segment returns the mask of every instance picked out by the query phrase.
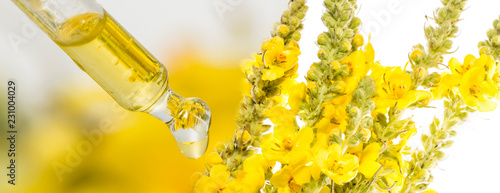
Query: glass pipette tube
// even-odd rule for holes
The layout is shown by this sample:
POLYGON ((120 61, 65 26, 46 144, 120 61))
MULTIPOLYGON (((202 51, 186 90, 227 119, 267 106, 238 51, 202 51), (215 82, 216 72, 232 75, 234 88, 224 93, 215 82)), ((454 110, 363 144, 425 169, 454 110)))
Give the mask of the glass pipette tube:
POLYGON ((185 98, 177 94, 169 88, 167 69, 133 37, 94 0, 12 0, 32 20, 61 48, 70 56, 77 65, 91 77, 124 108, 131 111, 137 111, 149 113, 168 125, 177 143, 179 150, 186 156, 190 158, 198 158, 205 152, 208 144, 208 133, 211 117, 210 109, 203 101, 197 98, 185 98))

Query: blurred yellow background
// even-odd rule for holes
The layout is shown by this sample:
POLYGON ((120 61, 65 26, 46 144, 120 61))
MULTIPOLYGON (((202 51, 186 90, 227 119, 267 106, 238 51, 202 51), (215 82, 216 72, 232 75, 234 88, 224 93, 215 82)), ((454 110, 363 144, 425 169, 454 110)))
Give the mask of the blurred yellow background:
MULTIPOLYGON (((189 181, 191 175, 195 172, 204 172, 203 157, 195 160, 184 157, 178 150, 168 127, 162 122, 144 113, 129 112, 117 106, 111 98, 99 88, 92 86, 92 88, 77 90, 63 89, 56 92, 48 114, 37 119, 30 127, 36 127, 33 132, 20 135, 26 143, 22 143, 26 148, 24 159, 28 158, 37 163, 33 163, 33 167, 42 166, 34 169, 41 170, 40 180, 25 192, 77 193, 148 192, 189 192, 190 188, 189 181), (93 142, 86 133, 104 132, 101 142, 94 145, 88 156, 80 155, 81 163, 72 168, 67 160, 73 150, 77 152, 84 142, 93 142), (107 121, 114 125, 108 130, 101 129, 100 124, 107 121), (64 164, 73 170, 66 172, 65 167, 58 167, 57 163, 64 164), (62 181, 58 180, 58 170, 60 174, 62 181)), ((174 61, 185 66, 182 70, 172 72, 170 79, 172 89, 184 96, 196 96, 205 100, 210 107, 213 115, 208 150, 212 150, 215 143, 219 141, 225 141, 235 128, 235 124, 232 120, 240 98, 240 85, 242 77, 238 68, 214 68, 209 66, 211 62, 187 53, 174 61)), ((70 83, 66 87, 81 87, 70 83)), ((94 139, 100 138, 93 135, 94 139)))

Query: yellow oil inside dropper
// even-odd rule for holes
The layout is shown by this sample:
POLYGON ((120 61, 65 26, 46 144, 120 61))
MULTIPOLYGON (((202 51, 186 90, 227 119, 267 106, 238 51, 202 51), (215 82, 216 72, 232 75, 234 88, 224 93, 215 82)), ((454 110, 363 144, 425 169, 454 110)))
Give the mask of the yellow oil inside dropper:
POLYGON ((161 96, 168 85, 166 69, 152 56, 112 18, 105 11, 103 16, 97 13, 87 13, 75 16, 63 22, 56 32, 56 36, 54 40, 75 62, 82 70, 86 72, 119 102, 123 107, 133 111, 144 110, 152 105, 161 96))
MULTIPOLYGON (((205 153, 208 143, 208 131, 211 116, 209 108, 204 102, 196 98, 184 98, 169 89, 167 69, 117 22, 104 10, 100 13, 94 12, 80 13, 67 18, 60 22, 49 21, 54 18, 43 18, 46 14, 37 13, 36 9, 29 7, 31 0, 13 1, 58 44, 73 60, 78 66, 90 76, 103 88, 123 107, 129 110, 147 112, 168 124, 180 150, 184 155, 190 158, 197 158, 205 153), (51 30, 47 23, 55 25, 51 30)), ((74 0, 89 3, 96 3, 92 1, 74 0)), ((53 0, 54 5, 59 2, 53 0)))

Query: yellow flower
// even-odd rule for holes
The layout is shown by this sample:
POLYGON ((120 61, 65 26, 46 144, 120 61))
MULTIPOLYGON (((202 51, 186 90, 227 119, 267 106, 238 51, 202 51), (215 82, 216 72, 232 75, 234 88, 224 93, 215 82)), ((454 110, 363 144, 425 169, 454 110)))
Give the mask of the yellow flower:
POLYGON ((195 187, 193 191, 196 193, 217 193, 222 192, 225 188, 228 182, 230 175, 229 171, 227 171, 227 167, 219 164, 212 167, 210 171, 210 176, 203 176, 196 182, 195 187))
POLYGON ((292 151, 309 151, 311 143, 314 137, 313 129, 309 127, 305 127, 296 133, 294 127, 289 127, 282 125, 278 125, 274 128, 274 132, 264 136, 261 143, 262 153, 267 160, 274 161, 278 161, 286 165, 292 159, 289 157, 293 155, 292 151))
POLYGON ((464 100, 465 104, 478 110, 483 112, 490 111, 494 110, 497 105, 492 99, 498 95, 498 89, 496 85, 491 81, 485 79, 486 73, 485 69, 482 67, 474 67, 465 73, 461 82, 459 88, 460 93, 464 100))
POLYGON ((392 170, 390 177, 393 179, 393 182, 398 181, 398 184, 400 184, 401 180, 406 173, 407 164, 403 157, 408 154, 412 153, 411 148, 406 145, 410 137, 414 135, 418 131, 414 125, 409 125, 408 131, 400 135, 401 139, 398 144, 394 145, 390 142, 386 150, 391 156, 391 157, 396 159, 383 159, 378 161, 386 168, 392 170))
MULTIPOLYGON (((381 180, 386 187, 383 187, 383 189, 386 189, 392 186, 391 190, 390 188, 391 192, 400 192, 405 180, 405 176, 400 172, 400 167, 397 162, 397 161, 390 159, 381 159, 380 162, 384 167, 388 169, 389 173, 381 174, 382 175, 384 180, 381 180)), ((381 192, 387 192, 387 191, 380 189, 378 190, 381 192)))
POLYGON ((277 36, 270 40, 265 41, 262 45, 262 49, 264 52, 264 60, 265 68, 262 73, 262 80, 275 80, 284 76, 285 72, 291 69, 296 65, 298 61, 298 57, 300 54, 300 50, 296 42, 290 42, 285 47, 283 38, 277 36))
POLYGON ((296 115, 294 113, 287 109, 283 107, 279 106, 273 106, 268 112, 269 119, 270 119, 272 123, 273 123, 277 126, 281 125, 291 128, 295 127, 294 126, 295 119, 296 115))
POLYGON ((421 193, 439 193, 437 191, 433 190, 429 190, 431 189, 427 190, 426 190, 421 193))
POLYGON ((258 68, 260 68, 263 66, 262 55, 263 54, 259 54, 255 53, 252 55, 252 59, 245 59, 241 61, 240 66, 242 71, 247 75, 251 74, 254 66, 258 68))
POLYGON ((271 184, 278 189, 278 193, 302 193, 302 185, 303 185, 309 182, 311 177, 310 169, 305 165, 310 162, 310 158, 311 158, 309 154, 305 152, 294 152, 290 157, 290 164, 285 166, 274 174, 273 175, 270 180, 271 184))
POLYGON ((432 94, 435 99, 441 99, 446 96, 446 95, 448 92, 449 91, 456 87, 458 87, 462 77, 456 74, 450 74, 446 72, 441 75, 441 79, 440 82, 437 87, 431 89, 432 94))
POLYGON ((379 64, 375 63, 372 69, 373 73, 371 75, 374 79, 377 86, 376 92, 378 96, 373 99, 376 104, 377 108, 386 108, 390 107, 395 106, 399 109, 405 108, 417 102, 422 101, 427 103, 433 98, 430 92, 419 90, 411 90, 412 81, 411 76, 402 70, 401 67, 383 67, 379 64))
POLYGON ((288 94, 288 104, 292 110, 292 111, 297 112, 298 112, 299 108, 299 105, 302 104, 303 100, 305 99, 306 91, 306 84, 304 83, 297 83, 292 85, 287 88, 289 89, 282 91, 287 94, 288 94))
POLYGON ((265 173, 271 165, 265 160, 263 156, 258 154, 254 154, 247 158, 243 163, 243 171, 237 171, 235 175, 235 179, 231 180, 228 184, 224 190, 224 192, 229 192, 233 193, 237 192, 242 193, 253 193, 257 192, 264 186, 265 180, 265 173))
POLYGON ((334 103, 339 102, 339 101, 334 100, 334 101, 327 103, 324 104, 323 115, 325 118, 329 120, 329 122, 333 123, 330 128, 327 129, 332 132, 332 129, 340 129, 343 133, 347 124, 346 120, 347 116, 346 111, 346 106, 342 104, 340 105, 334 103))
POLYGON ((212 152, 208 154, 205 158, 205 163, 209 168, 214 166, 215 165, 222 164, 223 160, 222 159, 217 152, 212 152))
POLYGON ((359 162, 359 172, 363 174, 366 178, 371 178, 377 171, 381 166, 381 164, 376 161, 379 155, 380 150, 381 148, 379 144, 377 143, 370 143, 369 145, 365 147, 361 155, 359 162))
POLYGON ((459 60, 455 58, 452 58, 449 62, 449 67, 452 73, 452 74, 463 75, 468 71, 474 67, 484 67, 488 59, 486 55, 482 54, 477 60, 473 55, 468 54, 464 59, 464 63, 462 65, 459 60))
POLYGON ((327 148, 329 149, 320 148, 316 149, 311 168, 311 174, 314 179, 318 179, 321 172, 325 174, 330 178, 337 184, 341 185, 353 179, 357 175, 359 163, 359 160, 357 156, 349 154, 342 155, 342 151, 339 144, 333 144, 327 148))

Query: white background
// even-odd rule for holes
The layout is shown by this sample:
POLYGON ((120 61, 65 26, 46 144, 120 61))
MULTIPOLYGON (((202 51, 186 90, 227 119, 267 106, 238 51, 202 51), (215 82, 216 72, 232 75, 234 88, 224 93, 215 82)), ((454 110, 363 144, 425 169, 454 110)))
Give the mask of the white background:
MULTIPOLYGON (((168 52, 175 50, 175 46, 187 40, 179 37, 187 35, 209 54, 222 56, 230 50, 241 49, 234 54, 238 57, 248 57, 251 52, 258 50, 261 41, 267 37, 274 21, 277 21, 286 4, 286 0, 242 0, 231 6, 232 10, 221 13, 214 8, 213 3, 217 1, 228 3, 226 0, 185 0, 181 1, 127 0, 116 1, 106 0, 98 0, 115 18, 168 67, 168 52)), ((72 77, 85 83, 91 83, 90 79, 76 67, 68 57, 40 31, 26 37, 28 41, 15 48, 8 40, 9 34, 22 35, 23 26, 27 25, 26 18, 10 1, 0 1, 0 79, 14 78, 31 88, 19 96, 26 101, 25 108, 30 109, 42 108, 47 88, 55 85, 66 78, 72 77), (42 60, 45 65, 39 65, 42 60)), ((453 147, 446 150, 447 157, 433 172, 435 181, 431 187, 440 192, 500 192, 498 188, 500 168, 498 150, 500 145, 497 141, 500 134, 500 109, 490 113, 474 114, 469 121, 460 127, 453 147)), ((372 33, 372 43, 376 52, 376 60, 380 60, 383 65, 396 66, 405 64, 412 46, 418 43, 425 44, 423 29, 426 21, 425 16, 432 16, 433 10, 441 4, 439 0, 360 0, 359 16, 364 24, 361 31, 365 35, 372 33)), ((477 42, 486 39, 486 30, 492 27, 491 22, 500 15, 500 3, 496 0, 479 0, 469 2, 461 18, 459 35, 454 41, 454 49, 458 49, 453 55, 461 61, 466 54, 477 54, 477 42)), ((323 9, 320 0, 309 0, 310 9, 305 21, 305 27, 300 44, 302 51, 300 73, 304 76, 310 64, 318 60, 316 56, 317 48, 315 44, 317 35, 325 29, 320 20, 323 9)), ((432 116, 441 114, 437 109, 426 111, 416 111, 416 120, 428 121, 432 116)), ((426 123, 420 125, 421 132, 426 130, 426 123)), ((451 57, 446 56, 445 62, 451 57)))

